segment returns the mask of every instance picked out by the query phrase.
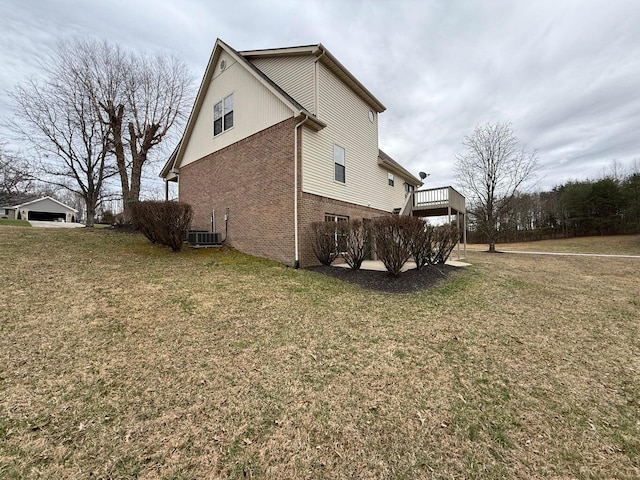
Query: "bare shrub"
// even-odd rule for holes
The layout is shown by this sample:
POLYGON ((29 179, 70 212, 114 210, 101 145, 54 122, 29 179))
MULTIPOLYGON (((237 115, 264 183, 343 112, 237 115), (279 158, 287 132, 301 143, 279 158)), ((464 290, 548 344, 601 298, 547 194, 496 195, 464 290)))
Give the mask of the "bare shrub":
POLYGON ((432 264, 433 254, 434 227, 424 220, 418 217, 408 217, 407 222, 406 229, 410 252, 416 264, 418 271, 428 264, 432 264))
POLYGON ((447 259, 455 247, 459 240, 459 229, 454 225, 449 224, 438 227, 434 229, 433 240, 433 254, 430 264, 444 264, 447 259))
POLYGON ((313 233, 313 250, 319 262, 324 265, 330 265, 336 259, 339 254, 336 244, 336 225, 332 222, 315 222, 310 225, 313 233))
POLYGON ((156 201, 145 201, 134 204, 132 209, 133 217, 133 222, 138 229, 153 243, 159 243, 168 246, 174 251, 180 251, 183 243, 184 232, 190 225, 193 213, 191 206, 182 202, 156 201))
POLYGON ((411 229, 411 217, 403 216, 387 216, 376 219, 373 224, 373 234, 375 238, 377 256, 383 263, 390 274, 394 276, 398 276, 402 268, 411 256, 411 252, 409 244, 408 233, 411 229))
POLYGON ((352 270, 359 270, 363 262, 370 253, 370 231, 368 227, 364 225, 363 220, 351 220, 344 222, 339 222, 336 224, 338 237, 338 249, 342 254, 345 260, 352 270))

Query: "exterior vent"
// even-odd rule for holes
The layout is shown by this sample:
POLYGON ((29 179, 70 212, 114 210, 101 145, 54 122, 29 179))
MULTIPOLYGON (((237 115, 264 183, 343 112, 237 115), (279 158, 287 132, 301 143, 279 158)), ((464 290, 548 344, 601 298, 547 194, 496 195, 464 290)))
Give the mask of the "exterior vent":
POLYGON ((226 60, 222 59, 224 60, 221 60, 220 65, 220 69, 221 71, 225 70, 225 69, 227 65, 226 60))

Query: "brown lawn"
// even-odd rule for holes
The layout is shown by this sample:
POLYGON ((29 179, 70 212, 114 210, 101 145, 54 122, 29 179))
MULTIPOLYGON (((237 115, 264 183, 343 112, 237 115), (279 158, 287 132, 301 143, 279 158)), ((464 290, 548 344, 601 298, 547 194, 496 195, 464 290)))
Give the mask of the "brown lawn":
MULTIPOLYGON (((535 241, 531 242, 505 243, 497 244, 496 249, 500 251, 528 251, 551 252, 583 253, 640 255, 640 235, 620 235, 604 237, 600 236, 535 241)), ((467 249, 485 251, 489 248, 486 244, 470 244, 467 249)))
POLYGON ((103 230, 44 230, 1 227, 0 299, 0 478, 206 479, 211 478, 640 478, 640 259, 469 254, 473 266, 431 291, 402 295, 373 293, 311 271, 298 271, 232 252, 190 249, 178 254, 150 244, 142 237, 103 230))

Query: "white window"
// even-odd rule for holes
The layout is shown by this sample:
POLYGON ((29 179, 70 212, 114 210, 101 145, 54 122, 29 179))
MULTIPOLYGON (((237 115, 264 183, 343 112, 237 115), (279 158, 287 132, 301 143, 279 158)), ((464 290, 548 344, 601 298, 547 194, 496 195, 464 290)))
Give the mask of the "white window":
POLYGON ((233 93, 214 105, 214 136, 215 136, 233 127, 233 93))
POLYGON ((334 144, 334 179, 338 182, 345 183, 345 149, 339 146, 334 144))
POLYGON ((325 214, 325 222, 336 222, 336 227, 334 231, 334 240, 336 247, 336 251, 341 252, 344 250, 344 240, 345 242, 344 234, 340 234, 337 223, 340 222, 347 222, 349 219, 349 217, 340 215, 332 214, 325 214))
POLYGON ((394 185, 394 176, 393 174, 389 172, 388 175, 388 185, 393 187, 394 185))
POLYGON ((335 222, 348 221, 350 217, 346 216, 331 214, 325 214, 325 221, 330 222, 335 222))

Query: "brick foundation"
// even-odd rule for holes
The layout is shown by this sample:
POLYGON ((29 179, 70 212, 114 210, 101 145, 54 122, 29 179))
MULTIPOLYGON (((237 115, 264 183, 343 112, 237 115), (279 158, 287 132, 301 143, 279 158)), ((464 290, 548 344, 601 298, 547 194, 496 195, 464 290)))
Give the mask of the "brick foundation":
POLYGON ((311 228, 311 223, 319 221, 325 221, 325 214, 330 214, 349 217, 349 219, 357 219, 374 218, 390 214, 387 212, 315 195, 306 193, 302 193, 299 204, 299 224, 300 246, 300 263, 301 267, 305 267, 319 264, 319 263, 313 251, 313 234, 311 228))

